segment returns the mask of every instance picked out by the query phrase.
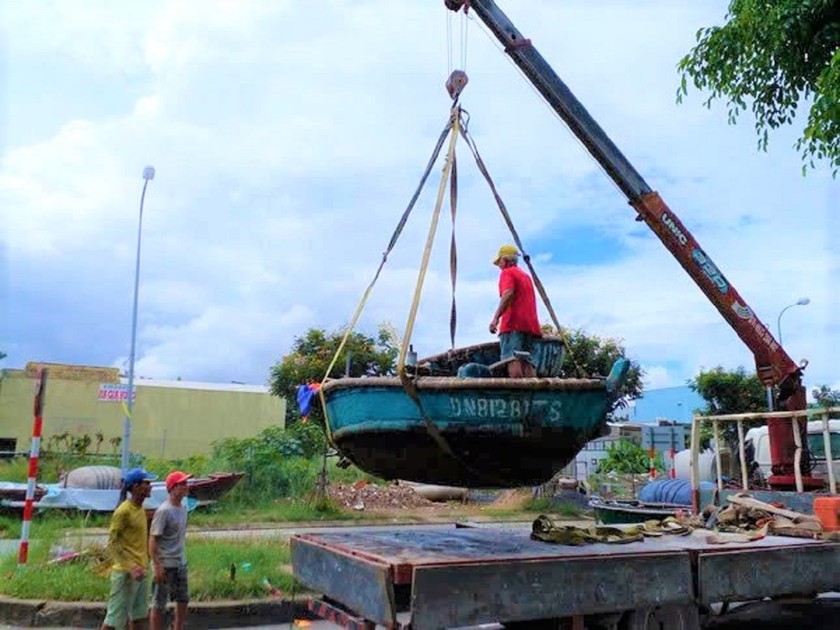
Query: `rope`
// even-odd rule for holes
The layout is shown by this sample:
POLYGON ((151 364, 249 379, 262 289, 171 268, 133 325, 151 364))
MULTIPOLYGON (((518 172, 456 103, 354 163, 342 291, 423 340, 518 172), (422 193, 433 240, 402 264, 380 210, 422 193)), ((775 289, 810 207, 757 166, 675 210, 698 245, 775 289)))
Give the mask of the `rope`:
POLYGON ((538 292, 549 314, 556 329, 561 336, 577 373, 580 377, 585 374, 578 363, 572 351, 568 336, 560 323, 548 297, 547 293, 532 264, 529 255, 525 253, 521 240, 504 203, 500 196, 490 175, 466 126, 463 126, 460 131, 475 159, 478 167, 488 184, 496 201, 504 220, 507 225, 518 248, 530 272, 538 292))
POLYGON ((328 415, 325 398, 323 392, 323 386, 326 382, 340 355, 345 346, 348 339, 357 322, 374 286, 378 279, 390 253, 396 244, 418 199, 436 161, 446 138, 453 126, 451 118, 440 135, 424 172, 416 189, 400 219, 393 233, 386 249, 382 255, 382 259, 373 278, 365 290, 353 316, 321 382, 319 390, 319 396, 324 414, 328 442, 334 446, 329 426, 328 415))

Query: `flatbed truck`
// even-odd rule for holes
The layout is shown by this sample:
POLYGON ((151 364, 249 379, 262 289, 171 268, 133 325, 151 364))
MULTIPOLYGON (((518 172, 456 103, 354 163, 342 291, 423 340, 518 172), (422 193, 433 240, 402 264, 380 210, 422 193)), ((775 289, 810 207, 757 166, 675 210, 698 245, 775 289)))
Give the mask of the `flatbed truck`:
POLYGON ((697 529, 687 536, 666 535, 625 544, 560 545, 530 539, 530 523, 497 527, 415 527, 385 526, 294 535, 290 540, 294 577, 322 597, 311 601, 312 611, 344 627, 370 630, 378 626, 416 630, 463 627, 495 622, 529 628, 547 627, 696 630, 714 605, 771 598, 799 597, 840 590, 840 544, 830 541, 772 536, 750 542, 715 544, 707 540, 711 532, 697 529))

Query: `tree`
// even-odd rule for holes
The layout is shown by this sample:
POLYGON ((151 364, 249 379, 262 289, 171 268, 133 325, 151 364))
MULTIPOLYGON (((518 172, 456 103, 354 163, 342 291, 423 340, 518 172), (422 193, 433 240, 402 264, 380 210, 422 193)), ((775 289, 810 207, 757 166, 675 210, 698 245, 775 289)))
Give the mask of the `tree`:
MULTIPOLYGON (((291 425, 301 417, 294 404, 298 387, 303 384, 321 382, 344 335, 343 330, 328 333, 321 328, 312 328, 301 337, 295 337, 290 352, 271 368, 269 385, 271 394, 287 399, 286 424, 291 425)), ((375 338, 356 332, 351 333, 343 350, 329 374, 333 379, 345 375, 346 357, 350 356, 349 375, 354 377, 367 376, 381 376, 394 374, 398 350, 391 331, 383 324, 375 338)), ((313 420, 323 424, 323 416, 319 405, 315 404, 310 415, 313 420)))
MULTIPOLYGON (((568 349, 565 357, 560 376, 566 378, 597 376, 607 375, 615 361, 626 356, 626 351, 620 339, 588 334, 582 329, 567 329, 564 334, 568 349)), ((642 396, 644 371, 638 363, 631 360, 627 376, 617 399, 613 405, 613 409, 626 407, 629 401, 642 396)), ((555 335, 555 329, 550 325, 544 325, 542 329, 544 334, 555 335)))
MULTIPOLYGON (((735 370, 726 370, 719 366, 711 370, 702 371, 687 383, 691 389, 699 394, 706 401, 706 406, 698 411, 703 415, 719 415, 758 412, 765 412, 767 408, 765 387, 754 373, 748 373, 742 365, 735 370)), ((737 445, 738 440, 736 423, 726 422, 719 425, 722 440, 731 445, 737 445)), ((763 421, 745 421, 742 425, 746 428, 765 425, 763 421)), ((709 427, 704 427, 705 431, 709 431, 709 427)))
POLYGON ((812 390, 812 395, 816 402, 817 406, 827 409, 834 407, 840 407, 840 390, 833 390, 827 385, 823 385, 812 390))
POLYGON ((606 447, 607 456, 599 461, 596 472, 601 473, 609 472, 639 474, 649 472, 649 462, 648 455, 642 447, 626 439, 621 439, 606 447))
POLYGON ((749 106, 754 114, 759 148, 766 151, 768 140, 768 130, 792 123, 800 103, 811 101, 806 125, 795 145, 806 163, 803 172, 817 160, 827 160, 835 175, 840 167, 840 4, 835 0, 731 0, 724 25, 701 28, 697 33, 697 45, 677 64, 683 78, 676 98, 680 103, 687 92, 688 78, 697 89, 712 92, 704 104, 709 108, 715 99, 727 100, 729 123, 735 123, 739 114, 749 106))

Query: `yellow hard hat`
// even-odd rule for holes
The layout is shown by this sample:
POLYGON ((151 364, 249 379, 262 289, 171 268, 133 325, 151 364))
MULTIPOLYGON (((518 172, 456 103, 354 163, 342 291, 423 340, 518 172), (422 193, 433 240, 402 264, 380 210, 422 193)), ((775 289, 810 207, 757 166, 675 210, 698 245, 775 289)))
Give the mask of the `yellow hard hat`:
POLYGON ((500 247, 496 256, 492 263, 497 266, 501 259, 510 257, 514 257, 519 256, 519 252, 517 248, 513 245, 509 244, 505 244, 500 247))

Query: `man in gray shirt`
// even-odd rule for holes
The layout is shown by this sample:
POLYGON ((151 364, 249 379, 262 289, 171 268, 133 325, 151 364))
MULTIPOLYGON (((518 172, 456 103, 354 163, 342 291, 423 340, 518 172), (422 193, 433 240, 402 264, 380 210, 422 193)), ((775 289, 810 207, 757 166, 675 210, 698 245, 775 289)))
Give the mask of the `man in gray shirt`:
POLYGON ((189 601, 187 566, 185 552, 185 541, 187 522, 187 508, 182 504, 188 492, 187 481, 193 476, 180 471, 175 471, 166 476, 166 487, 170 497, 155 511, 150 530, 149 551, 153 566, 153 590, 151 616, 151 630, 158 630, 164 627, 165 612, 168 600, 176 602, 174 625, 175 630, 183 630, 189 601))

